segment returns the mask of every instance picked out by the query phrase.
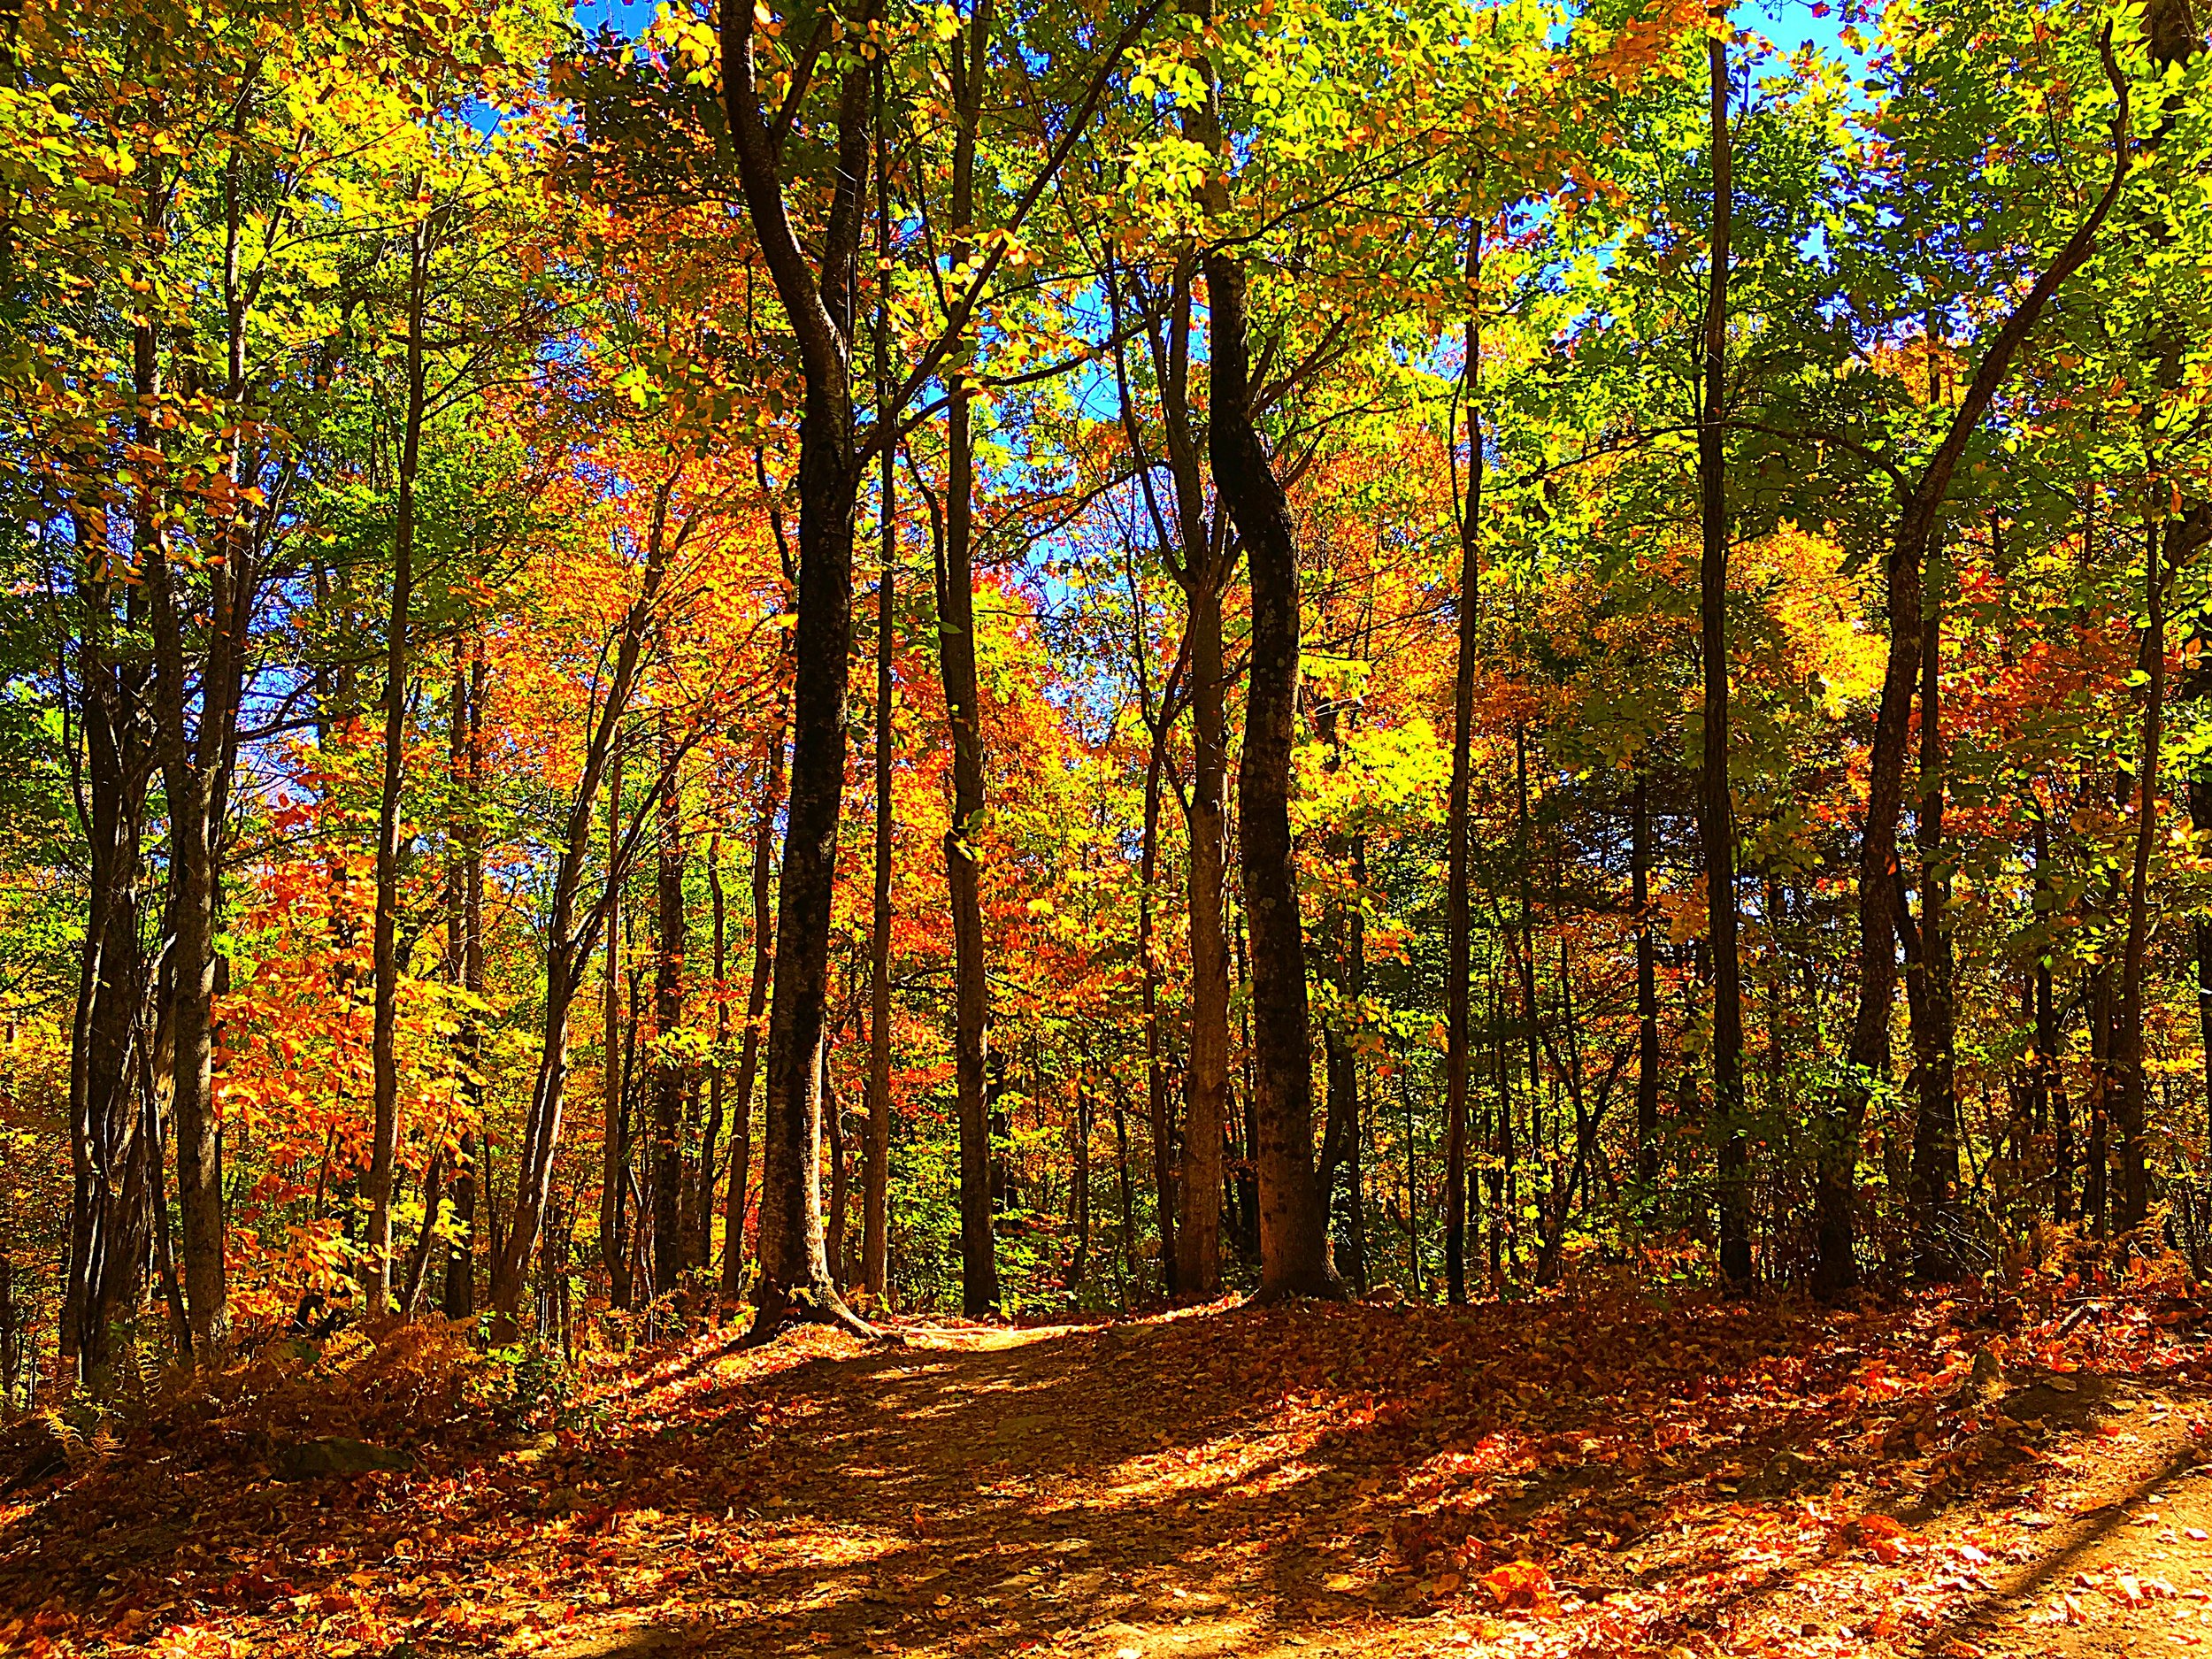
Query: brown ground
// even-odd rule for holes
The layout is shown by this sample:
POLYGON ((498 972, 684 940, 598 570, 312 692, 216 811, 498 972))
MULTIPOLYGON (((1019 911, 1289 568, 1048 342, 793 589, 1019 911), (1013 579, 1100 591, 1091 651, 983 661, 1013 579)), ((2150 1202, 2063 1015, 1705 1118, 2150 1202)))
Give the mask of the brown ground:
MULTIPOLYGON (((712 1333, 596 1374, 582 1426, 529 1440, 462 1422, 419 1439, 417 1469, 280 1484, 265 1469, 281 1412, 234 1433, 246 1405, 200 1424, 173 1402, 113 1453, 0 1507, 0 1647, 63 1653, 648 1655, 1067 1653, 1119 1659, 1161 1655, 2166 1654, 2212 1628, 2212 1472, 2198 1470, 2212 1358, 2139 1303, 2094 1310, 2060 1333, 2061 1305, 1918 1303, 1848 1315, 1592 1297, 1473 1310, 1211 1308, 1142 1322, 1025 1331, 915 1331, 906 1348, 869 1348, 819 1331, 745 1355, 712 1333)), ((398 1443, 409 1425, 373 1416, 365 1426, 398 1443)))

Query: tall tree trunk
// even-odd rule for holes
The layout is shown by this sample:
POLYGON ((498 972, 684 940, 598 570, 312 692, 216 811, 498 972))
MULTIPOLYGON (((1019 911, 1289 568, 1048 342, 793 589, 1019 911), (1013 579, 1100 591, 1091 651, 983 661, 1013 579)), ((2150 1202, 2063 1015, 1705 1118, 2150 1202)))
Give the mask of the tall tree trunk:
POLYGON ((846 1245, 849 1173, 841 1103, 836 1092, 826 1042, 823 1053, 823 1073, 820 1085, 830 1174, 830 1199, 825 1230, 825 1255, 833 1284, 843 1285, 849 1278, 846 1245))
POLYGON ((1230 953, 1226 892, 1227 842, 1225 798, 1227 757, 1221 595, 1229 560, 1214 553, 1219 539, 1201 527, 1195 547, 1208 556, 1203 570, 1187 564, 1194 754, 1187 827, 1189 848, 1187 895, 1190 961, 1189 1036, 1181 1168, 1176 1188, 1176 1288, 1182 1294, 1202 1299, 1220 1294, 1223 1146, 1230 1107, 1230 953))
MULTIPOLYGON (((2059 1028, 2054 988, 2050 947, 2047 941, 2039 942, 2034 967, 2035 1059, 2039 1087, 2048 1094, 2052 1128, 2052 1219, 2060 1225, 2072 1218, 2074 1211, 2072 1183, 2074 1155, 2071 1108, 2058 1063, 2059 1028)), ((2037 910, 2041 916, 2053 914, 2047 827, 2039 808, 2033 818, 2037 910)))
POLYGON ((755 819, 750 882, 753 956, 736 1079, 732 1154, 724 1208, 724 1233, 720 1293, 725 1302, 736 1302, 743 1290, 744 1230, 753 1141, 753 1098, 774 953, 771 894, 773 874, 775 819, 783 798, 787 703, 780 696, 777 717, 764 760, 764 776, 755 819))
POLYGON ((1511 1093, 1506 1054, 1506 1024, 1503 991, 1494 980, 1491 1009, 1492 1042, 1497 1102, 1488 1182, 1490 1216, 1488 1265, 1494 1295, 1502 1290, 1505 1248, 1511 1233, 1510 1212, 1506 1199, 1514 1156, 1511 1093))
MULTIPOLYGON (((1159 1191, 1164 1281, 1168 1294, 1208 1297, 1219 1293, 1225 1141, 1229 1133, 1229 945, 1225 903, 1226 832, 1222 597, 1233 561, 1225 518, 1208 516, 1202 465, 1189 398, 1195 256, 1185 252, 1175 260, 1166 312, 1145 318, 1160 403, 1165 460, 1173 487, 1172 520, 1154 495, 1150 468, 1140 466, 1139 478, 1160 556, 1184 592, 1187 615, 1179 660, 1187 673, 1193 722, 1192 783, 1186 804, 1189 848, 1187 890, 1189 962, 1189 1052, 1185 1075, 1185 1117, 1179 1169, 1168 1122, 1164 1078, 1156 1075, 1152 1102, 1154 1161, 1159 1191)), ((1147 800, 1156 871, 1156 793, 1173 711, 1164 704, 1152 740, 1147 800)), ((1144 450, 1119 346, 1115 358, 1124 424, 1133 454, 1144 450)), ((1197 142, 1214 128, 1206 111, 1185 111, 1185 131, 1197 142)), ((1119 288, 1110 263, 1107 287, 1118 338, 1121 331, 1119 288)), ((1157 1025, 1156 983, 1148 1029, 1157 1025)))
MULTIPOLYGON (((1344 1260, 1336 1260, 1332 1242, 1332 1263, 1339 1277, 1348 1276, 1355 1287, 1365 1282, 1362 1231, 1358 1225, 1361 1121, 1358 1052, 1349 1025, 1332 1027, 1325 1035, 1326 1093, 1321 1163, 1317 1176, 1324 1217, 1333 1241, 1334 1191, 1340 1173, 1348 1184, 1348 1202, 1344 1260)), ((1364 925, 1356 903, 1340 919, 1340 989, 1348 1021, 1356 1019, 1365 991, 1364 925)), ((1363 834, 1350 839, 1349 859, 1354 887, 1363 895, 1366 886, 1366 841, 1363 834)))
POLYGON ((1647 1193, 1655 1192, 1659 1174, 1658 1113, 1661 1063, 1655 966, 1655 943, 1649 890, 1652 848, 1648 782, 1640 757, 1632 795, 1631 857, 1631 900, 1635 917, 1635 937, 1639 1064, 1636 1099, 1638 1179, 1647 1193))
MULTIPOLYGON (((1130 1271, 1135 1269, 1135 1240, 1132 1176, 1130 1171, 1126 1114, 1120 1094, 1115 1094, 1114 1117, 1118 1159, 1118 1179, 1121 1218, 1119 1258, 1130 1271)), ((1129 1302, 1125 1280, 1123 1286, 1122 1301, 1125 1311, 1129 1302)))
MULTIPOLYGON (((1187 812, 1192 851, 1187 891, 1191 979, 1186 1125, 1179 1168, 1171 1119, 1159 1001, 1161 972, 1156 947, 1160 799, 1168 742, 1179 711, 1171 675, 1156 718, 1145 707, 1150 738, 1144 792, 1138 936, 1148 1059, 1148 1104, 1164 1291, 1171 1300, 1187 1286, 1202 1296, 1218 1290, 1221 1166, 1227 1047, 1227 967, 1222 915, 1224 750, 1221 740, 1219 590, 1214 532, 1208 523, 1200 461, 1187 398, 1193 258, 1177 258, 1167 314, 1146 314, 1165 439, 1164 456, 1174 489, 1172 522, 1160 505, 1126 370, 1119 273, 1110 259, 1105 273, 1120 414, 1159 555, 1186 594, 1188 612, 1175 672, 1191 673, 1194 695, 1205 699, 1194 740, 1194 785, 1187 812), (1202 673, 1198 660, 1208 638, 1211 647, 1202 673)), ((1131 595, 1135 626, 1133 657, 1143 688, 1146 611, 1132 560, 1131 595)))
POLYGON ((683 1263, 681 1195, 684 1183, 683 1136, 680 1127, 690 1071, 668 1047, 683 1025, 687 922, 683 885, 685 856, 679 754, 675 738, 664 712, 660 726, 660 772, 657 807, 657 941, 654 1017, 661 1052, 653 1065, 651 1080, 655 1174, 653 1260, 655 1292, 664 1294, 676 1287, 683 1263))
POLYGON ((2174 534, 2171 520, 2154 520, 2146 526, 2144 583, 2147 606, 2146 683, 2137 774, 2136 822, 2118 1010, 2113 1041, 2113 1068, 2117 1087, 2116 1111, 2121 1139, 2121 1187, 2116 1222, 2122 1232, 2140 1226, 2147 1217, 2149 1197, 2147 1151, 2147 1087, 2144 1056, 2143 978, 2151 923, 2147 907, 2150 858, 2158 827, 2158 796, 2165 681, 2164 594, 2162 553, 2174 534))
MULTIPOLYGON (((2206 1144, 2208 1156, 2212 1156, 2212 918, 2200 918, 2193 925, 2201 1071, 2208 1114, 2206 1144)), ((2200 836, 2212 834, 2212 778, 2191 778, 2188 786, 2188 799, 2193 829, 2200 836)))
MULTIPOLYGON (((1365 836, 1331 833, 1326 852, 1332 864, 1345 867, 1354 890, 1350 901, 1333 903, 1330 931, 1335 949, 1333 972, 1339 1016, 1325 1025, 1323 1035, 1325 1090, 1322 1147, 1316 1179, 1333 1271, 1336 1271, 1333 1218, 1336 1178, 1354 1154, 1359 1132, 1358 1058, 1354 1036, 1364 989, 1364 930, 1362 907, 1366 884, 1365 836)), ((1332 704, 1317 713, 1317 728, 1329 752, 1327 764, 1333 772, 1341 765, 1346 710, 1332 704)))
MULTIPOLYGON (((993 1218, 989 1124, 987 1102, 988 992, 979 900, 979 854, 977 843, 986 799, 973 604, 972 506, 974 471, 967 357, 973 349, 973 337, 962 338, 949 364, 945 557, 939 600, 940 656, 952 741, 953 811, 944 843, 955 953, 955 1050, 959 1151, 963 1309, 971 1318, 995 1312, 998 1299, 993 1218)), ((949 257, 954 270, 964 269, 971 257, 976 143, 991 40, 992 0, 975 0, 964 35, 956 39, 951 62, 956 121, 951 188, 949 257)))
MULTIPOLYGON (((870 957, 870 1060, 866 1101, 869 1133, 864 1170, 862 1286, 878 1302, 888 1294, 888 1156, 891 1124, 891 942, 892 928, 895 605, 898 552, 895 480, 896 446, 887 442, 881 454, 878 505, 879 549, 874 721, 874 833, 870 957)), ((887 135, 878 125, 878 261, 879 273, 875 326, 878 420, 890 419, 888 297, 890 263, 887 135)))
POLYGON ((1720 1217, 1719 1255, 1723 1277, 1733 1290, 1747 1289, 1753 1278, 1749 1222, 1748 1149, 1744 1121, 1740 965, 1735 891, 1735 837, 1729 775, 1730 733, 1727 566, 1731 530, 1725 495, 1726 344, 1732 181, 1726 47, 1717 35, 1709 42, 1709 131, 1713 201, 1698 441, 1702 547, 1700 610, 1704 712, 1698 817, 1706 873, 1708 955, 1712 974, 1712 1056, 1720 1217))
MULTIPOLYGON (((456 694, 464 699, 466 713, 464 808, 459 833, 463 874, 463 932, 460 956, 461 984, 473 1002, 480 1002, 486 988, 483 941, 483 847, 480 813, 483 783, 482 719, 488 675, 481 637, 474 641, 465 684, 457 669, 456 694)), ((482 1020, 473 1005, 463 1017, 460 1048, 465 1071, 463 1094, 468 1117, 461 1136, 454 1192, 454 1217, 460 1237, 447 1264, 442 1310, 449 1319, 470 1318, 475 1311, 475 1256, 480 1148, 488 1144, 483 1138, 482 1020)))
POLYGON ((1471 222, 1466 268, 1475 303, 1465 329, 1464 391, 1467 403, 1468 486, 1461 513, 1451 774, 1447 814, 1447 1065, 1445 1235, 1448 1299, 1455 1306, 1467 1301, 1465 1261, 1471 956, 1470 875, 1471 829, 1470 810, 1475 662, 1479 636, 1482 489, 1486 458, 1478 403, 1481 342, 1479 301, 1481 227, 1471 222))
MULTIPOLYGON (((1949 1249, 1958 1175, 1957 1110, 1955 1088, 1953 970, 1947 909, 1950 882, 1944 841, 1944 795, 1940 680, 1940 599, 1924 606, 1921 698, 1921 796, 1916 828, 1920 858, 1921 904, 1916 965, 1920 992, 1912 1007, 1918 1093, 1912 1170, 1916 1271, 1934 1280, 1949 1279, 1958 1271, 1949 1249)), ((1901 895, 1897 903, 1901 918, 1908 915, 1901 895)))
MULTIPOLYGON (((791 1314, 829 1318, 873 1335, 844 1305, 831 1280, 824 1248, 821 1195, 821 1067, 832 905, 846 754, 845 704, 850 643, 854 523, 861 468, 854 432, 850 369, 855 276, 872 143, 870 69, 856 58, 841 75, 836 119, 836 180, 821 241, 818 279, 789 220, 774 141, 761 107, 754 60, 754 12, 742 5, 724 5, 719 20, 726 107, 750 220, 799 346, 804 383, 799 470, 800 524, 790 783, 772 974, 759 1236, 760 1281, 755 1336, 765 1339, 791 1314)), ((864 0, 847 27, 862 27, 877 15, 879 0, 864 0)))
POLYGON ((1889 1025, 1895 986, 1897 824, 1901 804, 1909 710, 1918 674, 1921 638, 1920 591, 1924 560, 1954 472, 2020 349, 2057 290, 2086 257, 2129 173, 2129 104, 2126 80, 2107 61, 2116 100, 2112 122, 2112 168, 2101 195, 2071 237, 1993 334, 1942 439, 1904 496, 1886 563, 1889 649, 1870 761, 1868 803, 1862 833, 1858 875, 1858 980, 1846 1078, 1821 1128, 1815 1194, 1817 1248, 1816 1287, 1832 1295, 1856 1283, 1856 1167, 1864 1113, 1876 1079, 1887 1071, 1889 1025))
MULTIPOLYGON (((86 840, 87 905, 71 1044, 70 1110, 73 1180, 70 1238, 59 1333, 60 1352, 76 1360, 79 1379, 97 1389, 107 1361, 108 1332, 119 1310, 135 1301, 158 1189, 158 1104, 142 1086, 147 985, 140 938, 143 816, 150 759, 146 750, 144 668, 118 653, 114 588, 100 572, 111 554, 88 517, 80 517, 79 640, 80 790, 86 840)), ((124 623, 136 608, 127 595, 124 623)))
POLYGON ((723 1061, 729 1036, 729 1013, 726 995, 727 954, 726 896, 721 874, 722 834, 718 825, 710 834, 706 867, 710 899, 714 997, 714 1059, 707 1072, 708 1111, 698 1158, 698 1178, 691 1198, 695 1208, 687 1229, 696 1246, 693 1264, 703 1268, 712 1266, 712 1223, 715 1208, 719 1141, 726 1110, 726 1077, 723 1061))
MULTIPOLYGON (((224 762, 237 710, 235 673, 250 602, 250 577, 228 563, 209 569, 209 641, 196 677, 187 657, 187 595, 180 594, 150 482, 139 488, 134 537, 147 590, 153 644, 152 704, 169 818, 171 1079, 189 1337, 196 1359, 212 1360, 227 1346, 229 1333, 219 1127, 212 1082, 219 849, 227 803, 224 762), (199 682, 200 706, 196 732, 188 726, 193 678, 199 682)), ((142 318, 134 328, 134 380, 139 407, 134 436, 149 450, 159 445, 153 412, 163 394, 153 323, 142 318)), ((157 231, 161 191, 148 187, 149 231, 157 231)))
POLYGON ((2108 1233, 2109 1149, 2108 1141, 2108 1117, 2111 1091, 2111 1041, 2113 1020, 2113 997, 2108 964, 2099 963, 2085 976, 2086 1016, 2090 1028, 2089 1118, 2084 1179, 2083 1210, 2101 1239, 2108 1233))
POLYGON ((1211 315, 1210 453, 1215 483, 1244 543, 1251 572, 1252 612, 1245 741, 1238 774, 1239 840, 1251 956, 1262 1267, 1260 1297, 1342 1294, 1327 1261, 1325 1223, 1314 1164, 1311 1052, 1303 943, 1288 809, 1300 658, 1300 607, 1296 549, 1288 506, 1253 421, 1243 271, 1233 258, 1216 250, 1204 260, 1211 315))
POLYGON ((391 1203, 400 1137, 396 1002, 403 964, 397 955, 399 848, 406 716, 410 614, 412 603, 415 488, 425 404, 424 330, 430 251, 428 226, 418 225, 409 238, 405 409, 397 473, 390 609, 387 629, 385 713, 375 868, 375 910, 373 929, 373 1139, 365 1194, 370 1203, 363 1286, 373 1313, 381 1316, 391 1299, 391 1203))
MULTIPOLYGON (((1540 1165, 1546 1143, 1543 1102, 1544 1082, 1540 1051, 1545 1042, 1534 965, 1533 911, 1531 876, 1536 856, 1528 777, 1526 726, 1517 723, 1515 730, 1518 911, 1517 939, 1509 933, 1507 944, 1513 956, 1520 1002, 1529 1110, 1526 1144, 1540 1165)), ((1516 1193, 1517 1177, 1509 1164, 1508 1206, 1513 1223, 1512 1240, 1518 1243, 1521 1208, 1516 1193)))
MULTIPOLYGON (((1155 936, 1162 781, 1165 746, 1172 724, 1164 707, 1153 732, 1145 775, 1140 869, 1138 942, 1147 1055, 1147 1103, 1161 1242, 1161 1261, 1170 1295, 1182 1280, 1177 1221, 1178 1192, 1159 1002, 1160 970, 1155 936)), ((1215 1137, 1215 1163, 1218 1166, 1218 1133, 1215 1137)))
POLYGON ((1071 1300, 1079 1303, 1082 1286, 1087 1273, 1091 1228, 1089 1142, 1091 1125, 1091 1109, 1087 1071, 1079 1071, 1076 1080, 1073 1120, 1071 1126, 1071 1171, 1069 1227, 1075 1236, 1067 1282, 1071 1300))
MULTIPOLYGON (((616 1308, 628 1309, 634 1298, 627 1202, 626 1118, 624 1089, 622 961, 625 909, 623 896, 618 890, 610 904, 604 926, 603 1007, 603 1118, 599 1231, 602 1261, 609 1275, 611 1301, 616 1308)), ((609 760, 607 776, 607 836, 609 869, 613 870, 620 856, 625 750, 618 738, 609 760)))
POLYGON ((666 521, 679 474, 671 473, 654 492, 639 591, 618 631, 611 672, 586 747, 575 794, 569 804, 548 911, 544 1019, 541 1051, 518 1161, 511 1217, 493 1254, 489 1291, 496 1340, 513 1340, 530 1264, 548 1207, 561 1131, 569 1060, 569 1021, 585 966, 621 895, 634 835, 611 849, 606 882, 597 900, 579 912, 599 790, 629 703, 649 625, 654 620, 669 564, 698 521, 691 517, 672 534, 666 521))

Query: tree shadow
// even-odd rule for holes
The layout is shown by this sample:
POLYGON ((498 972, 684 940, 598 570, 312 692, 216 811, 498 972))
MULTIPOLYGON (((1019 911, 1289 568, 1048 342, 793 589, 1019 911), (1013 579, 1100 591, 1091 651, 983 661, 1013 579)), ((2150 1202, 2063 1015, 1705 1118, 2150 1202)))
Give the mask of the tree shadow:
MULTIPOLYGON (((1805 1323, 1777 1308, 1678 1308, 1663 1321, 1554 1304, 1546 1310, 1220 1309, 1149 1321, 1021 1332, 918 1333, 906 1348, 866 1348, 818 1332, 783 1354, 746 1358, 721 1334, 608 1373, 620 1396, 600 1426, 547 1447, 459 1446, 416 1471, 283 1488, 234 1463, 193 1470, 162 1455, 86 1477, 0 1520, 0 1623, 58 1608, 87 1632, 110 1631, 129 1606, 162 1603, 165 1617, 227 1618, 251 1642, 367 1604, 418 1653, 487 1650, 494 1622, 431 1623, 426 1579, 478 1594, 515 1577, 546 1587, 538 1638, 551 1659, 643 1659, 655 1653, 1002 1651, 1082 1637, 1197 1656, 1437 1632, 1430 1616, 1456 1610, 1486 1565, 1531 1556, 1592 1602, 1696 1567, 1695 1543, 1655 1536, 1653 1520, 1689 1500, 1785 1510, 1787 1493, 1738 1498, 1730 1485, 1785 1452, 1856 1432, 1859 1420, 1822 1403, 1859 1361, 1856 1348, 1809 1353, 1805 1323)), ((1711 1595, 1699 1617, 1734 1617, 1786 1586, 1711 1595)), ((1982 1501, 2000 1470, 1947 1488, 1940 1506, 1982 1501)))

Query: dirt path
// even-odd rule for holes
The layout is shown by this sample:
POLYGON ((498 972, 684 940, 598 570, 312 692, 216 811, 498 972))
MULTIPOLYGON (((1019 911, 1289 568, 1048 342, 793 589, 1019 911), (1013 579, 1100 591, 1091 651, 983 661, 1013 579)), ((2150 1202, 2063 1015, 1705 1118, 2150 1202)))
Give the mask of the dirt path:
POLYGON ((1975 1323, 1949 1304, 1849 1315, 1609 1302, 1471 1310, 1211 1309, 1148 1321, 1030 1332, 917 1332, 904 1348, 866 1348, 823 1332, 744 1355, 712 1334, 598 1374, 568 1430, 531 1439, 423 1434, 415 1470, 283 1485, 271 1480, 252 1432, 159 1435, 0 1510, 0 1651, 550 1656, 1064 1653, 1116 1659, 1226 1655, 1569 1655, 2164 1654, 2212 1634, 2212 1475, 2201 1470, 2203 1350, 2133 1316, 2053 1340, 1975 1323))

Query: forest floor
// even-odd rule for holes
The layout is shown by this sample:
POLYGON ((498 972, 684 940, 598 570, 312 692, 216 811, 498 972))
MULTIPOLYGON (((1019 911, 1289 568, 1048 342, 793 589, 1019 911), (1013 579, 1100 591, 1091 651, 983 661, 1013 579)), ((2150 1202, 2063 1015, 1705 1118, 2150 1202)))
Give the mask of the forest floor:
POLYGON ((717 1331, 598 1363, 564 1409, 569 1426, 530 1435, 467 1393, 458 1337, 396 1337, 157 1391, 116 1444, 78 1448, 69 1468, 0 1498, 0 1651, 653 1659, 653 1655, 1061 1654, 1124 1659, 1351 1655, 2161 1655, 2212 1639, 2212 1359, 2188 1301, 2052 1289, 2032 1299, 1923 1296, 1845 1311, 1594 1291, 1477 1309, 1211 1306, 1142 1320, 1036 1329, 910 1327, 900 1348, 810 1330, 749 1353, 717 1331), (361 1434, 411 1452, 411 1469, 274 1479, 306 1432, 361 1434))

